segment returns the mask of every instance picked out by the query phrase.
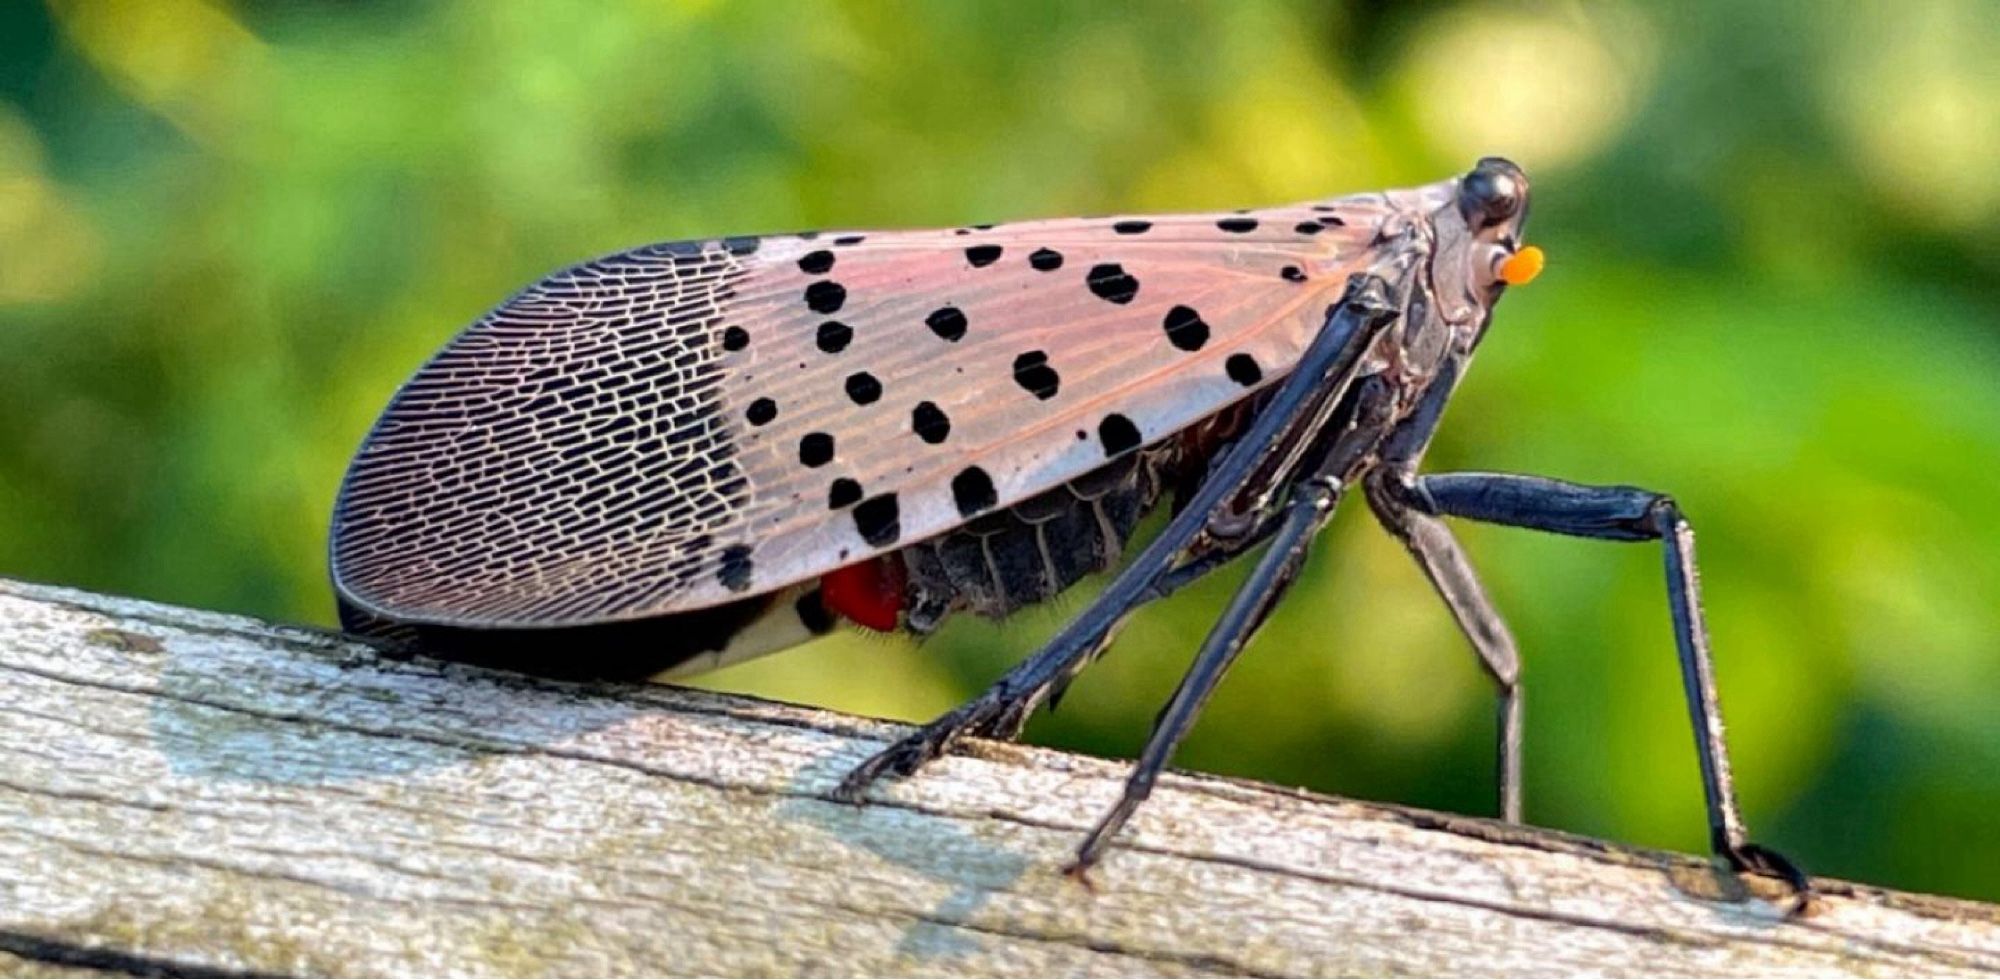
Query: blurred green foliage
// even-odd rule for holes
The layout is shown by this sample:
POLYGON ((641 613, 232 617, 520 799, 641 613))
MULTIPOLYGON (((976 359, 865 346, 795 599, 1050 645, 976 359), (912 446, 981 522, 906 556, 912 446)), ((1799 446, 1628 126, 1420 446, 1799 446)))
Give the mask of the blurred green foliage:
MULTIPOLYGON (((323 568, 326 516, 345 461, 397 383, 456 328, 547 269, 638 242, 809 227, 931 226, 1071 213, 1230 208, 1432 180, 1489 151, 1515 156, 1538 181, 1533 235, 1553 261, 1537 285, 1512 292, 1432 455, 1432 466, 1510 469, 1673 490, 1697 521, 1738 775, 1753 829, 1818 873, 2000 899, 2000 151, 2000 23, 1987 0, 1888 3, 1478 4, 907 2, 351 3, 65 0, 0 7, 0 573, 323 624, 332 619, 323 568)), ((1491 709, 1483 677, 1412 565, 1359 511, 1342 515, 1298 590, 1224 687, 1177 761, 1186 766, 1473 813, 1489 809, 1491 709)), ((1655 551, 1468 527, 1463 534, 1523 642, 1528 684, 1529 819, 1538 824, 1699 852, 1705 834, 1655 551)), ((715 675, 714 685, 917 720, 947 707, 1026 653, 1081 599, 1001 625, 961 621, 929 645, 843 636, 715 675)), ((1109 755, 1132 753, 1234 575, 1149 611, 1029 738, 1109 755)))

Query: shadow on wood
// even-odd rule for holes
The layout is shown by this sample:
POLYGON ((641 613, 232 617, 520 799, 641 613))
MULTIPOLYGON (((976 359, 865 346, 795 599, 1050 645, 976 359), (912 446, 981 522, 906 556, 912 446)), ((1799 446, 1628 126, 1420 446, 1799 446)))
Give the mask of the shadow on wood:
POLYGON ((1776 905, 1728 891, 1705 862, 1530 829, 1190 775, 1168 776, 1085 890, 1058 873, 1082 833, 1120 791, 1123 765, 1047 751, 981 743, 854 808, 824 798, 839 776, 901 728, 782 704, 667 688, 560 684, 422 660, 399 662, 323 632, 0 580, 0 974, 813 974, 1048 975, 1981 974, 2000 972, 2000 907, 1829 882, 1812 918, 1782 922, 1776 905))

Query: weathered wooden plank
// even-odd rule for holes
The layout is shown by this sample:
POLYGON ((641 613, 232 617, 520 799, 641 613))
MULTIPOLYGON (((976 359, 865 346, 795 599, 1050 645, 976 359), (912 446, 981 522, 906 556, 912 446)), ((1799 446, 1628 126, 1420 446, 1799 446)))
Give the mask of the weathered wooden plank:
POLYGON ((824 799, 835 779, 899 728, 797 707, 667 688, 565 685, 425 661, 399 662, 318 631, 39 586, 0 582, 0 973, 553 974, 1315 975, 1756 974, 1952 975, 2000 973, 2000 908, 1828 882, 1815 916, 1787 923, 1763 900, 1731 901, 1704 862, 1482 821, 1187 775, 1169 776, 1087 890, 1057 873, 1078 836, 1116 795, 1125 770, 1115 763, 1039 750, 982 744, 857 808, 824 799))

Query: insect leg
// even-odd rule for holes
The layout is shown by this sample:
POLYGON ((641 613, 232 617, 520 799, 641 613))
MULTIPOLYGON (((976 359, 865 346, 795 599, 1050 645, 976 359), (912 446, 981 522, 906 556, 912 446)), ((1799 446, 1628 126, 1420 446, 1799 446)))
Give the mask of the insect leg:
POLYGON ((857 766, 833 791, 835 798, 860 801, 872 783, 886 774, 906 775, 943 752, 964 735, 1005 714, 1026 715, 1044 699, 1055 683, 1087 661, 1202 533, 1211 514, 1237 494, 1261 462, 1265 449, 1296 426, 1318 424, 1345 393, 1361 357, 1377 334, 1396 319, 1410 288, 1414 254, 1405 256, 1394 285, 1378 275, 1355 276, 1342 299, 1329 312, 1328 322, 1272 397, 1168 526, 1114 578, 1101 595, 1037 654, 1014 667, 976 698, 936 719, 857 766))
POLYGON ((1342 430, 1312 444, 1319 454, 1310 474, 1295 483, 1266 550, 1212 628, 1171 700, 1161 713, 1118 802, 1086 837, 1069 871, 1080 874, 1096 862, 1111 839, 1150 794, 1153 784, 1220 680, 1296 578, 1314 538, 1331 517, 1348 480, 1363 469, 1387 430, 1396 392, 1380 375, 1365 379, 1357 385, 1355 407, 1342 430))
POLYGON ((1670 606, 1686 695, 1700 765, 1713 850, 1739 872, 1757 871, 1787 880, 1798 895, 1792 911, 1803 909, 1811 890, 1807 877, 1796 865, 1776 852, 1750 842, 1736 802, 1707 633, 1701 609, 1692 528, 1670 496, 1633 487, 1595 487, 1530 476, 1472 473, 1420 477, 1411 489, 1410 503, 1428 513, 1605 540, 1663 540, 1670 606))
POLYGON ((1338 501, 1340 489, 1335 481, 1316 479, 1290 499, 1271 542, 1208 635, 1168 704, 1162 711, 1117 804, 1089 832, 1067 872, 1078 875, 1099 861, 1106 846, 1151 792, 1155 781, 1222 677, 1295 578, 1307 554, 1309 544, 1338 501))
POLYGON ((1519 678, 1519 658, 1515 639, 1489 598, 1463 550, 1443 520, 1412 508, 1405 498, 1409 488, 1402 475, 1381 469, 1370 474, 1364 485, 1371 508, 1383 527, 1403 542, 1443 600, 1498 690, 1497 782, 1499 810, 1504 820, 1517 823, 1522 820, 1521 761, 1523 709, 1519 678))

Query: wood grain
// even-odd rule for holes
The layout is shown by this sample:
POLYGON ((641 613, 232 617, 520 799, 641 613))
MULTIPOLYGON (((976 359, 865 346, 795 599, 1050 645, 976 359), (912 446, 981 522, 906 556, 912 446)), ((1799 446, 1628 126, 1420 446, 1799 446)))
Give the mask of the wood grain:
POLYGON ((559 684, 423 660, 399 661, 320 631, 0 580, 0 972, 8 975, 241 974, 640 975, 644 974, 975 975, 1972 975, 2000 973, 2000 907, 1829 882, 1811 917, 1785 922, 1775 905, 1732 889, 1700 860, 1483 821, 1183 774, 1167 777, 1086 890, 1057 872, 1081 834, 1119 791, 1121 764, 1052 752, 980 743, 858 808, 825 799, 836 778, 902 728, 804 708, 670 688, 559 684))

